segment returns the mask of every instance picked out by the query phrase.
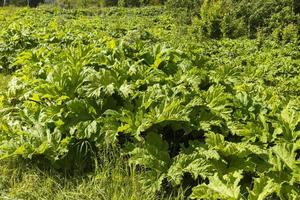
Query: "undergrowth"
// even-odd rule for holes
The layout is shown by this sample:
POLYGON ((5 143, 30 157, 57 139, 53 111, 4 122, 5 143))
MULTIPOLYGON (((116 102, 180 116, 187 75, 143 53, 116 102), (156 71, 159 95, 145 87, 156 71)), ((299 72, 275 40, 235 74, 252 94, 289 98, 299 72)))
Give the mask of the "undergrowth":
POLYGON ((166 200, 171 199, 176 199, 180 200, 182 195, 164 197, 164 195, 154 196, 143 191, 139 180, 141 175, 126 167, 125 162, 120 158, 105 162, 94 171, 84 175, 80 174, 70 176, 68 173, 58 171, 52 168, 44 169, 46 166, 40 166, 35 163, 34 164, 19 158, 14 158, 0 162, 0 199, 8 199, 13 200, 17 199, 36 200, 62 200, 66 199, 71 200, 76 200, 80 199, 89 200, 117 200, 121 199, 132 200, 138 200, 142 199, 147 200, 158 199, 162 199, 166 200))

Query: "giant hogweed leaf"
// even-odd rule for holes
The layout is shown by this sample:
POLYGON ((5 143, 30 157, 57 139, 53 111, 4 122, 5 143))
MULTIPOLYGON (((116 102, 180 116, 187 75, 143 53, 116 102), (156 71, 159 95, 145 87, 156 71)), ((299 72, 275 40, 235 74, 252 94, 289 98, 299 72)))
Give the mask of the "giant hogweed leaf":
POLYGON ((146 137, 144 142, 143 147, 135 147, 130 153, 131 157, 130 159, 130 163, 137 165, 145 166, 146 168, 150 168, 157 171, 162 172, 166 171, 169 167, 171 163, 171 159, 168 152, 168 146, 167 142, 163 141, 160 135, 156 133, 152 132, 148 133, 146 137))
POLYGON ((234 117, 244 121, 249 120, 255 120, 255 119, 257 112, 258 110, 259 112, 260 105, 259 103, 254 101, 252 97, 246 92, 245 91, 241 91, 236 94, 233 100, 234 100, 234 107, 236 108, 233 114, 234 117))
POLYGON ((75 70, 77 75, 82 69, 82 67, 83 67, 89 64, 94 57, 94 55, 95 47, 91 45, 79 45, 77 46, 72 46, 67 49, 63 56, 65 58, 65 62, 69 63, 72 67, 72 70, 75 70))
POLYGON ((219 173, 230 172, 238 170, 245 170, 253 172, 256 170, 259 171, 263 171, 267 170, 272 166, 268 162, 268 150, 265 149, 258 145, 251 144, 247 143, 237 143, 225 141, 224 136, 212 132, 205 134, 205 141, 208 148, 217 152, 222 159, 220 160, 223 162, 217 162, 213 164, 214 169, 218 170, 219 173), (223 167, 225 163, 225 168, 223 167))
POLYGON ((218 151, 218 153, 224 156, 230 156, 234 155, 236 157, 240 158, 244 158, 252 154, 256 155, 260 157, 264 158, 268 156, 268 151, 263 148, 260 147, 260 146, 247 143, 237 143, 225 141, 224 136, 220 134, 218 134, 211 132, 209 132, 205 134, 205 141, 207 146, 208 144, 208 147, 218 151))
POLYGON ((300 188, 294 185, 286 183, 287 182, 284 182, 280 184, 279 192, 277 192, 278 195, 281 199, 296 200, 300 198, 300 188))
POLYGON ((230 156, 235 155, 236 157, 243 158, 248 156, 253 153, 249 148, 250 147, 251 149, 251 145, 249 145, 242 143, 236 143, 226 142, 226 145, 222 148, 219 147, 218 149, 221 154, 225 156, 230 156))
MULTIPOLYGON (((296 172, 299 173, 300 171, 300 163, 296 158, 297 153, 295 152, 299 149, 300 149, 299 141, 298 143, 292 144, 282 143, 275 145, 272 149, 275 154, 279 160, 281 160, 284 164, 286 166, 291 170, 296 172)), ((278 169, 281 169, 281 167, 278 167, 278 169)), ((274 165, 277 166, 279 165, 274 165)), ((272 158, 271 160, 273 160, 272 158)))
POLYGON ((121 86, 119 82, 118 81, 116 73, 114 71, 105 69, 101 69, 97 72, 91 69, 91 71, 84 81, 87 84, 84 86, 86 93, 87 97, 93 97, 98 98, 102 96, 103 95, 110 95, 114 94, 117 89, 121 86))
POLYGON ((162 185, 167 177, 165 173, 161 173, 153 170, 149 171, 148 171, 145 173, 140 181, 142 184, 142 186, 146 193, 152 194, 156 193, 161 190, 162 186, 162 185))
POLYGON ((195 91, 199 91, 199 85, 204 82, 207 81, 207 73, 205 70, 194 67, 190 69, 185 69, 184 70, 185 66, 181 66, 181 70, 177 70, 179 71, 174 75, 173 79, 175 79, 177 85, 178 84, 179 84, 185 87, 185 89, 190 88, 195 91))
POLYGON ((280 186, 280 185, 270 178, 265 176, 262 176, 258 178, 255 178, 254 182, 254 186, 252 190, 249 190, 248 188, 249 194, 248 199, 251 200, 264 200, 270 195, 275 192, 279 192, 280 186))
POLYGON ((226 120, 230 120, 230 115, 232 111, 230 107, 231 107, 231 95, 230 95, 224 91, 224 87, 220 85, 213 85, 215 86, 211 86, 205 94, 205 98, 207 105, 207 106, 211 111, 211 112, 220 117, 226 120))
POLYGON ((232 133, 239 136, 243 136, 243 140, 250 141, 254 141, 257 139, 264 143, 266 143, 272 139, 272 125, 271 121, 266 113, 266 110, 262 109, 262 106, 257 103, 255 106, 252 100, 253 99, 249 99, 248 95, 244 93, 238 93, 235 105, 240 109, 236 109, 235 114, 234 112, 235 117, 243 117, 238 120, 234 120, 226 123, 230 129, 232 133), (242 119, 242 124, 241 122, 242 119))
POLYGON ((257 139, 263 143, 266 143, 272 139, 272 135, 271 131, 272 127, 271 124, 271 120, 268 119, 265 114, 261 113, 258 116, 256 120, 250 120, 245 123, 241 123, 237 121, 232 121, 227 123, 227 125, 233 134, 240 136, 243 136, 243 141, 254 141, 257 139))
POLYGON ((157 85, 149 87, 149 93, 148 89, 137 102, 140 106, 137 111, 132 111, 124 109, 122 111, 122 116, 119 120, 121 121, 121 126, 119 127, 119 131, 127 133, 131 133, 136 139, 140 140, 140 134, 148 129, 153 125, 165 122, 176 121, 180 122, 185 121, 189 121, 189 117, 188 117, 190 110, 189 108, 184 106, 183 100, 173 96, 168 97, 170 92, 169 89, 171 88, 161 88, 157 85))
POLYGON ((101 125, 100 132, 100 133, 97 139, 98 139, 97 144, 99 146, 105 146, 103 145, 109 146, 113 146, 117 144, 118 128, 120 127, 120 123, 119 119, 123 116, 118 111, 112 110, 107 110, 103 113, 103 117, 99 119, 101 125))
POLYGON ((68 117, 69 115, 69 120, 73 121, 88 120, 93 118, 94 115, 95 117, 96 112, 95 108, 89 104, 86 100, 76 98, 72 100, 69 100, 66 104, 69 112, 68 117))
POLYGON ((151 67, 156 70, 159 69, 163 71, 168 75, 176 73, 177 69, 177 66, 175 65, 177 56, 178 57, 180 57, 181 52, 172 50, 165 47, 160 46, 162 45, 159 45, 155 46, 152 53, 154 54, 149 57, 149 54, 143 54, 148 56, 144 58, 147 58, 144 60, 148 63, 151 63, 151 67))
POLYGON ((0 150, 6 153, 5 157, 13 156, 18 155, 22 156, 26 158, 32 158, 33 156, 42 154, 51 161, 58 160, 60 156, 64 156, 68 152, 69 142, 70 142, 69 137, 62 138, 62 134, 58 129, 54 129, 54 131, 49 130, 45 123, 36 121, 33 126, 26 126, 28 127, 23 126, 22 128, 15 126, 10 130, 16 133, 10 133, 10 139, 1 144, 0 150))
POLYGON ((197 186, 193 188, 193 191, 190 197, 192 199, 205 199, 209 200, 211 199, 218 200, 216 199, 232 200, 236 200, 240 199, 241 194, 240 193, 240 188, 239 183, 243 176, 241 175, 242 171, 236 171, 236 172, 229 174, 227 174, 221 177, 217 174, 213 176, 209 177, 209 183, 207 184, 202 184, 197 186))
POLYGON ((225 145, 225 139, 223 135, 214 133, 215 132, 209 132, 205 134, 205 141, 208 146, 212 148, 221 148, 225 147, 226 143, 225 145))
POLYGON ((145 183, 149 183, 146 186, 147 190, 156 191, 160 189, 160 186, 170 166, 172 161, 169 155, 167 142, 163 141, 160 135, 151 131, 150 133, 147 133, 144 143, 141 147, 137 146, 132 149, 129 153, 131 156, 129 162, 134 165, 138 165, 143 166, 147 169, 149 169, 151 174, 156 176, 148 176, 144 178, 146 178, 145 183))
POLYGON ((295 101, 290 101, 286 107, 282 110, 279 116, 279 120, 275 122, 275 125, 277 134, 282 134, 287 140, 291 140, 292 139, 293 141, 297 140, 300 136, 300 128, 299 130, 300 124, 300 113, 299 100, 293 100, 295 101))
POLYGON ((29 84, 29 83, 24 82, 23 83, 22 78, 21 78, 14 76, 16 77, 14 77, 9 81, 8 86, 8 96, 11 97, 15 97, 13 96, 20 98, 21 98, 21 96, 25 89, 29 84))
POLYGON ((150 108, 149 114, 148 112, 146 116, 146 117, 150 119, 156 124, 159 123, 166 121, 189 121, 188 115, 189 115, 190 110, 184 106, 182 104, 182 100, 174 98, 166 98, 158 105, 153 108, 150 108))
POLYGON ((210 78, 215 82, 217 83, 226 82, 224 83, 229 84, 236 83, 239 79, 239 75, 240 71, 238 67, 234 67, 231 65, 225 64, 212 71, 210 78))
POLYGON ((77 48, 73 47, 69 47, 67 50, 63 52, 60 58, 62 62, 55 66, 54 66, 53 70, 49 74, 47 79, 52 83, 55 84, 58 91, 68 94, 68 96, 74 96, 83 83, 86 76, 87 71, 85 70, 85 66, 91 62, 91 58, 93 58, 93 54, 92 49, 94 49, 90 46, 85 47, 84 45, 80 45, 77 48))
POLYGON ((150 73, 149 70, 149 69, 147 65, 142 65, 141 62, 143 61, 136 61, 138 62, 130 63, 126 63, 129 64, 129 67, 126 73, 127 73, 128 76, 130 76, 130 78, 139 82, 142 81, 146 82, 148 80, 141 80, 141 78, 145 76, 146 77, 150 75, 151 75, 152 70, 150 73))
POLYGON ((250 121, 245 124, 237 122, 228 122, 227 125, 229 129, 230 129, 232 133, 239 136, 243 136, 243 140, 246 141, 255 141, 256 137, 258 137, 260 132, 261 130, 259 126, 258 126, 256 122, 252 122, 250 121))
POLYGON ((94 141, 98 139, 99 135, 95 135, 100 132, 98 127, 99 123, 97 120, 89 120, 87 121, 81 121, 78 123, 73 127, 71 127, 70 131, 70 135, 74 136, 78 139, 83 139, 94 140, 94 141))
POLYGON ((126 82, 128 81, 126 81, 120 86, 119 91, 119 92, 124 99, 127 99, 131 97, 129 96, 131 96, 136 92, 134 92, 136 89, 134 84, 130 84, 126 82))
POLYGON ((195 124, 195 128, 196 126, 198 130, 211 131, 213 131, 213 127, 218 127, 226 135, 228 131, 227 132, 226 127, 224 130, 224 120, 221 118, 212 113, 205 105, 198 105, 196 104, 201 104, 201 101, 204 104, 200 97, 196 97, 186 106, 191 108, 191 112, 189 117, 191 121, 192 124, 195 124), (197 101, 199 102, 194 102, 197 101))
POLYGON ((121 124, 122 125, 118 127, 118 132, 123 132, 129 134, 130 134, 135 137, 138 141, 141 141, 142 139, 140 134, 150 128, 153 124, 153 123, 155 123, 145 116, 145 112, 144 109, 140 109, 135 113, 128 110, 122 110, 122 117, 120 117, 121 124))
POLYGON ((134 137, 137 141, 142 141, 141 133, 145 131, 150 128, 153 124, 153 121, 150 121, 149 118, 145 117, 145 113, 144 109, 141 109, 136 112, 134 112, 130 110, 122 109, 121 111, 109 110, 105 110, 103 118, 102 117, 101 121, 103 124, 101 129, 101 133, 105 135, 105 140, 110 141, 109 143, 111 144, 115 144, 116 143, 118 134, 127 134, 134 137))
POLYGON ((154 106, 164 100, 166 97, 171 96, 170 93, 171 88, 167 86, 163 86, 163 87, 158 84, 155 84, 147 88, 147 90, 143 93, 141 98, 139 100, 142 108, 146 110, 147 109, 149 109, 153 104, 154 106))
POLYGON ((168 179, 173 182, 178 186, 181 182, 185 173, 188 173, 192 175, 192 176, 195 180, 199 177, 203 178, 204 179, 210 176, 211 176, 214 171, 212 164, 210 161, 213 160, 217 161, 221 158, 220 157, 217 151, 210 149, 206 149, 204 145, 199 144, 195 142, 196 143, 190 143, 190 145, 187 149, 183 149, 180 153, 180 154, 175 157, 173 163, 170 167, 168 171, 168 179))
POLYGON ((201 178, 205 178, 211 175, 210 165, 208 161, 205 159, 195 154, 193 155, 188 155, 182 154, 184 155, 180 155, 175 158, 174 163, 170 168, 168 172, 168 179, 173 182, 177 185, 180 185, 183 179, 184 174, 187 173, 191 174, 193 178, 195 180, 200 176, 201 178))

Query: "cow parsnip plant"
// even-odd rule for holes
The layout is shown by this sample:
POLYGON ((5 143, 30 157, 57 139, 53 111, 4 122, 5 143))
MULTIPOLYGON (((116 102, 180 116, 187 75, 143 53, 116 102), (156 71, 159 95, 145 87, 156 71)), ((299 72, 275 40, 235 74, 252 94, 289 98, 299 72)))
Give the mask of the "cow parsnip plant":
MULTIPOLYGON (((182 39, 175 39, 181 28, 166 24, 149 27, 149 19, 136 14, 136 21, 128 22, 127 15, 120 19, 109 18, 116 21, 107 21, 95 16, 87 16, 79 10, 52 10, 51 14, 47 9, 37 18, 34 11, 23 9, 8 15, 12 23, 2 23, 3 30, 0 35, 1 65, 9 72, 13 72, 7 91, 2 93, 0 117, 0 158, 4 160, 11 157, 20 156, 29 159, 43 159, 58 169, 88 171, 104 163, 99 152, 113 150, 121 153, 127 161, 129 166, 137 171, 145 169, 141 182, 146 192, 153 194, 184 188, 188 199, 298 199, 300 195, 299 137, 300 133, 300 52, 298 43, 279 44, 273 41, 249 40, 245 39, 233 40, 226 39, 196 43, 197 39, 190 31, 182 39), (169 37, 170 29, 177 32, 169 37), (181 46, 177 41, 186 41, 181 46)), ((167 15, 157 15, 155 20, 167 21, 167 15)), ((117 11, 113 9, 102 15, 118 15, 117 11)))

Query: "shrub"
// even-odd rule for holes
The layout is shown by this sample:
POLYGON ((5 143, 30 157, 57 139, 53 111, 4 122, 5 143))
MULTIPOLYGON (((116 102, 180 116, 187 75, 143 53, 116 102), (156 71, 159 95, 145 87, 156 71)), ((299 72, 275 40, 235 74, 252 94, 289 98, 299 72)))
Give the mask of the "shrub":
POLYGON ((166 4, 167 8, 172 12, 173 16, 174 17, 180 21, 178 22, 184 23, 188 23, 188 24, 192 22, 192 17, 199 14, 198 13, 199 9, 203 2, 203 0, 168 0, 166 4))
POLYGON ((299 37, 299 31, 296 25, 292 24, 290 24, 285 27, 284 28, 282 32, 282 40, 286 42, 294 42, 298 41, 299 37))
POLYGON ((297 24, 297 18, 296 11, 298 13, 296 4, 289 0, 250 0, 205 0, 200 9, 201 26, 200 27, 202 35, 211 38, 216 38, 225 37, 234 38, 243 36, 247 36, 251 38, 257 37, 258 30, 265 35, 273 34, 280 38, 284 28, 289 24, 297 24))

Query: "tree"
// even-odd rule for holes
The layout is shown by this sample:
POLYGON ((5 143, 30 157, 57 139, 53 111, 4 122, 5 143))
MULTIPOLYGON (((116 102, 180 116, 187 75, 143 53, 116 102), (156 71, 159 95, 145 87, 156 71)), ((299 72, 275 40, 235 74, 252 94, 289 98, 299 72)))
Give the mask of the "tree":
POLYGON ((40 3, 44 3, 44 0, 27 0, 27 5, 31 7, 37 7, 40 3))

